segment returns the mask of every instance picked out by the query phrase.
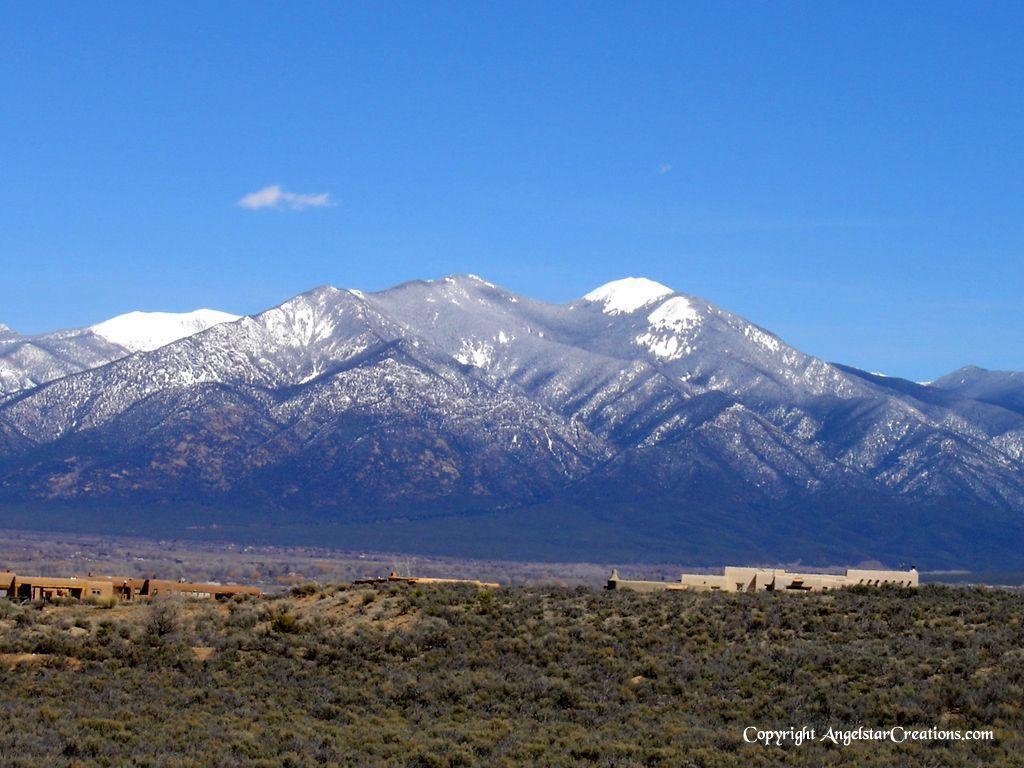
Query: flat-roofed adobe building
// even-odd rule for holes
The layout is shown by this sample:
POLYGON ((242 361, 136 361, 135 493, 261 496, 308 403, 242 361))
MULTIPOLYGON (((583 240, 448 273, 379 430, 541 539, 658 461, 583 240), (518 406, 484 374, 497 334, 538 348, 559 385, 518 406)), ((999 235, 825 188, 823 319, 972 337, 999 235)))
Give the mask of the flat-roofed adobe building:
POLYGON ((169 580, 148 579, 143 594, 148 597, 159 595, 179 594, 189 597, 212 599, 226 599, 239 595, 245 595, 260 597, 264 593, 257 587, 238 585, 228 585, 209 583, 182 582, 169 580))
POLYGON ((98 599, 113 596, 113 584, 108 581, 85 579, 74 577, 27 577, 15 576, 13 580, 13 593, 8 596, 19 600, 34 601, 48 601, 64 598, 80 600, 91 598, 98 599))
POLYGON ((8 598, 13 597, 15 574, 11 572, 0 571, 0 598, 8 598))
POLYGON ((262 597, 263 593, 258 587, 229 584, 200 583, 118 576, 58 577, 22 576, 9 572, 0 572, 0 598, 22 601, 50 601, 64 598, 77 600, 113 598, 125 602, 142 599, 147 600, 158 594, 177 594, 190 597, 213 599, 225 599, 240 595, 262 597))
MULTIPOLYGON (((618 569, 613 569, 606 586, 610 590, 626 590, 640 592, 682 591, 693 590, 696 588, 681 582, 670 582, 650 580, 631 580, 623 579, 619 576, 618 569)), ((720 577, 710 576, 707 579, 716 579, 720 577)))
POLYGON ((101 581, 110 582, 112 586, 112 594, 123 602, 129 602, 145 596, 145 587, 148 580, 144 578, 113 576, 90 576, 89 578, 94 580, 101 581))
POLYGON ((620 578, 617 569, 613 569, 607 584, 607 589, 624 589, 643 592, 688 590, 693 591, 754 592, 761 591, 820 592, 858 585, 879 587, 888 585, 904 587, 919 587, 919 576, 915 567, 907 571, 888 570, 848 569, 842 574, 820 573, 795 573, 780 569, 749 567, 726 566, 721 574, 681 574, 679 581, 673 582, 626 580, 620 578))

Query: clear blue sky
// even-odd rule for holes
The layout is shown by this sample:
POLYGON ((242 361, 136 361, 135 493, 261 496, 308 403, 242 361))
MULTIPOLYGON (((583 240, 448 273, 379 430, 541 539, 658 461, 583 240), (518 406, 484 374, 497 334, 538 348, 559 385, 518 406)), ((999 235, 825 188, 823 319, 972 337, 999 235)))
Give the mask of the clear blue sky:
POLYGON ((644 275, 739 312, 813 355, 923 380, 968 363, 1024 370, 1024 5, 1017 3, 703 3, 150 3, 4 4, 0 13, 0 321, 26 333, 87 324, 133 309, 185 310, 204 305, 240 313, 256 312, 320 283, 375 290, 409 279, 469 271, 536 298, 565 302, 617 276, 644 275), (275 208, 241 208, 240 198, 276 184, 286 193, 275 208))

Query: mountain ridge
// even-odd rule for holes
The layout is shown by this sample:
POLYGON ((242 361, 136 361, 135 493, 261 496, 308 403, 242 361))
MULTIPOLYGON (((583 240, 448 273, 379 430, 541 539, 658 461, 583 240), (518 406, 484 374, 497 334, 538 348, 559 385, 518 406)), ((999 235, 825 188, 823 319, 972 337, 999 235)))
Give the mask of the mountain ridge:
MULTIPOLYGON (((947 377, 927 386, 830 363, 798 351, 767 330, 703 300, 640 277, 613 281, 570 303, 550 304, 519 296, 476 276, 458 275, 370 292, 320 286, 258 314, 216 324, 151 350, 138 350, 62 375, 52 360, 22 377, 30 383, 0 400, 0 504, 62 508, 159 504, 210 510, 258 510, 256 517, 285 521, 304 516, 352 533, 372 520, 398 520, 421 533, 426 520, 446 519, 455 548, 484 514, 498 540, 507 539, 533 507, 553 510, 537 531, 582 528, 582 541, 561 554, 588 559, 661 529, 674 552, 730 546, 737 557, 756 545, 787 549, 798 519, 811 554, 841 554, 844 541, 871 542, 871 535, 852 532, 865 519, 877 533, 879 551, 894 551, 891 538, 904 539, 924 563, 930 555, 924 526, 937 525, 931 556, 944 563, 982 562, 994 546, 993 520, 1016 542, 1024 512, 1024 410, 1017 410, 1018 377, 970 377, 980 395, 947 377), (736 530, 720 541, 705 531, 690 540, 670 532, 703 527, 686 515, 700 515, 736 530), (918 508, 937 510, 904 532, 870 506, 916 521, 918 508), (990 527, 973 542, 961 530, 972 515, 990 527), (648 521, 644 532, 629 529, 629 516, 648 521), (854 496, 868 506, 861 514, 849 509, 854 496), (938 542, 952 535, 961 543, 952 548, 938 542)), ((98 361, 117 353, 91 338, 78 339, 98 361)))

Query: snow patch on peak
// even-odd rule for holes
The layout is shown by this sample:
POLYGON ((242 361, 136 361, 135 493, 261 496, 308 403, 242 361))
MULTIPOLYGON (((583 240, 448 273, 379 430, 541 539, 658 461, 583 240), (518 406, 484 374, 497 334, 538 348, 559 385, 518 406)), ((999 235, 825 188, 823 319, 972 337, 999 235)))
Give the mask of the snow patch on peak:
POLYGON ((365 293, 360 290, 356 289, 348 289, 348 292, 353 295, 360 299, 365 299, 365 293))
POLYGON ((587 301, 604 303, 603 312, 610 315, 632 312, 674 292, 671 288, 646 278, 629 277, 607 283, 585 295, 583 299, 587 301))
POLYGON ((325 301, 344 293, 349 293, 349 291, 337 288, 331 285, 325 284, 298 295, 284 302, 281 306, 300 300, 308 302, 317 301, 325 301))
POLYGON ((679 333, 700 323, 700 315, 689 299, 679 296, 670 299, 662 304, 648 316, 648 320, 654 329, 663 330, 669 330, 679 333))
POLYGON ((260 323, 279 345, 302 349, 329 338, 334 334, 336 325, 331 310, 332 304, 326 300, 327 296, 304 294, 258 316, 260 323))
POLYGON ((238 320, 239 316, 215 310, 200 309, 186 313, 146 312, 136 311, 117 316, 88 328, 96 335, 133 352, 150 351, 195 334, 222 323, 238 320))
POLYGON ((650 327, 649 331, 636 337, 635 343, 650 350, 657 357, 670 360, 674 360, 692 353, 693 347, 688 343, 684 333, 697 327, 701 321, 701 315, 688 298, 677 296, 664 302, 647 317, 650 327))

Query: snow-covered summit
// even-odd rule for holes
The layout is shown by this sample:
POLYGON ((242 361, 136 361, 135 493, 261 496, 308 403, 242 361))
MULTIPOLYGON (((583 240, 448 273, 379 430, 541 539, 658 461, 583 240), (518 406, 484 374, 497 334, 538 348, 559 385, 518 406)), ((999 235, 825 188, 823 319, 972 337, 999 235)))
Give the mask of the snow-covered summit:
POLYGON ((623 313, 630 313, 659 299, 674 293, 671 288, 646 278, 628 277, 605 284, 585 295, 583 299, 587 301, 604 304, 603 313, 612 315, 623 313))
POLYGON ((188 313, 148 312, 136 311, 117 316, 89 328, 94 334, 134 352, 150 351, 195 334, 222 323, 238 320, 239 316, 211 309, 199 309, 188 313))

